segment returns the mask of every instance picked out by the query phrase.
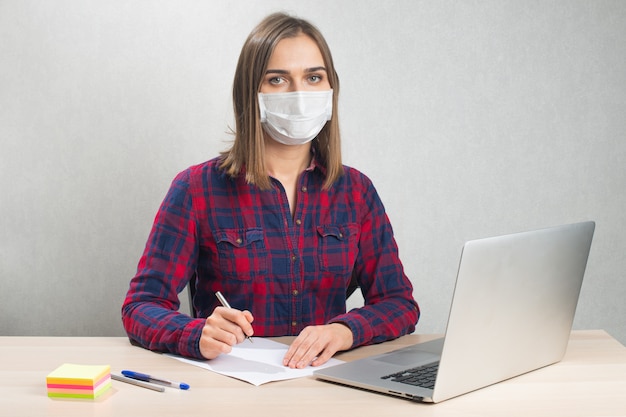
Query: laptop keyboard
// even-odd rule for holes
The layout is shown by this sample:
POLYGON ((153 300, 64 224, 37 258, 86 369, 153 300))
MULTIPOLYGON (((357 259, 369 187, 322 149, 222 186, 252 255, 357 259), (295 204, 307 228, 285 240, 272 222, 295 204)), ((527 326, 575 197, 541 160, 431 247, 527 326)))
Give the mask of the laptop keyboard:
POLYGON ((399 372, 381 377, 381 379, 388 379, 395 382, 399 382, 411 385, 432 389, 434 386, 439 364, 438 362, 429 364, 414 368, 409 369, 399 372))

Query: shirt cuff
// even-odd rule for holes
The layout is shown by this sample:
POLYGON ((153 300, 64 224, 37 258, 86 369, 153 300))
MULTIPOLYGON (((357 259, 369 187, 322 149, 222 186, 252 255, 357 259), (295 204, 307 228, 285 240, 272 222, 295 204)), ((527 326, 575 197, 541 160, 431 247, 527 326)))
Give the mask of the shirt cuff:
POLYGON ((200 351, 199 344, 205 322, 204 319, 197 319, 189 322, 184 328, 180 335, 178 343, 178 351, 181 356, 198 359, 204 359, 200 351))
POLYGON ((353 342, 350 349, 370 343, 373 338, 373 330, 371 326, 371 323, 362 316, 352 313, 348 313, 337 316, 329 321, 329 323, 340 323, 349 327, 353 335, 353 342))

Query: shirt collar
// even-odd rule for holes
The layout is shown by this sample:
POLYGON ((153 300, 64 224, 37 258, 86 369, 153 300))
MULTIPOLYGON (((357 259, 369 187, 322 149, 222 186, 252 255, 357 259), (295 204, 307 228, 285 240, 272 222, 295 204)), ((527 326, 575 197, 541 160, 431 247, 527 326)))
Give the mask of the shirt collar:
POLYGON ((308 167, 305 171, 313 171, 317 168, 323 176, 326 176, 327 172, 327 170, 325 166, 320 162, 316 156, 316 151, 315 147, 311 147, 311 152, 312 156, 311 161, 308 167))

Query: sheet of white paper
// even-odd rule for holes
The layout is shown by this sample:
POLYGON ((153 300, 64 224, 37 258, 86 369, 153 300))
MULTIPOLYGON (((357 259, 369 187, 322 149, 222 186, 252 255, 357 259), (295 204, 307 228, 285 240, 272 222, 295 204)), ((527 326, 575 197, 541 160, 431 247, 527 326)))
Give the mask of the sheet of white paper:
POLYGON ((309 366, 303 369, 292 369, 282 365, 282 360, 288 349, 287 345, 264 338, 253 338, 253 343, 245 341, 233 347, 232 352, 226 355, 221 355, 211 360, 195 360, 169 354, 165 355, 186 363, 245 381, 257 386, 274 381, 297 378, 312 375, 314 370, 343 363, 343 361, 332 358, 325 364, 316 368, 309 366))

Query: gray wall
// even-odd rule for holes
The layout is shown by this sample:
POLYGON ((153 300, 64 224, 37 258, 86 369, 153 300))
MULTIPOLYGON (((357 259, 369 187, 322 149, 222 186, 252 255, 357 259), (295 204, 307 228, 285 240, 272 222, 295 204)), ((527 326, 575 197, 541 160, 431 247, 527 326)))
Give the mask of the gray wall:
POLYGON ((322 29, 333 50, 342 83, 340 106, 346 163, 360 169, 372 178, 384 201, 395 230, 401 254, 423 312, 418 332, 443 332, 462 243, 468 239, 591 219, 598 225, 575 323, 576 328, 603 328, 626 343, 626 239, 625 235, 626 77, 626 2, 622 1, 353 1, 86 1, 0 0, 0 335, 123 335, 119 310, 159 204, 175 174, 190 165, 209 159, 228 146, 231 116, 230 87, 239 50, 250 29, 268 12, 284 9, 310 19, 322 29))

